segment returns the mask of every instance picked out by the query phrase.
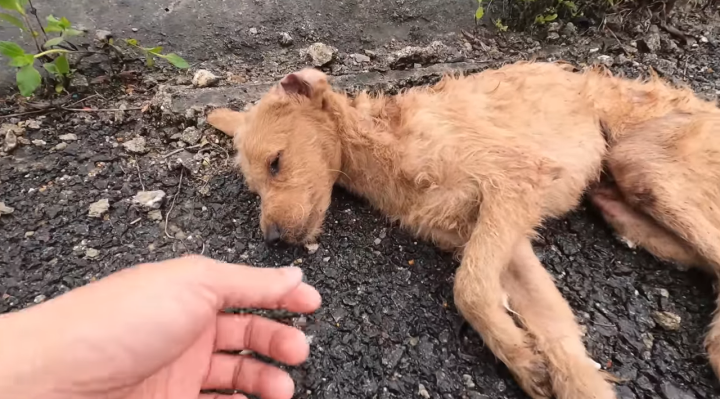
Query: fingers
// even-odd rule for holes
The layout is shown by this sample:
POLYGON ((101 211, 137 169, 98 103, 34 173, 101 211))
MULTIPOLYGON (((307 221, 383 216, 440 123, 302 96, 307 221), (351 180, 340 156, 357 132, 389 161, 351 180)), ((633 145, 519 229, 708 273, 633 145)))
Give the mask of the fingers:
POLYGON ((173 262, 186 262, 193 265, 191 278, 197 283, 203 284, 218 300, 218 308, 234 307, 247 308, 276 309, 281 308, 292 312, 309 313, 313 312, 321 306, 321 298, 319 292, 308 284, 302 282, 303 275, 302 270, 296 267, 274 268, 262 268, 224 263, 200 256, 190 256, 173 260, 173 262))
POLYGON ((214 262, 214 267, 210 275, 210 284, 224 307, 243 307, 269 309, 281 308, 296 312, 309 313, 314 311, 320 306, 321 300, 320 295, 317 290, 302 281, 303 273, 298 267, 274 268, 261 268, 214 262))
POLYGON ((288 365, 299 365, 307 359, 310 349, 303 333, 295 328, 255 315, 220 314, 217 321, 216 345, 215 350, 233 351, 247 349, 288 365))
POLYGON ((266 399, 291 399, 294 393, 294 383, 288 373, 266 363, 247 356, 236 356, 224 354, 214 354, 211 359, 210 370, 206 379, 201 389, 205 390, 234 389, 266 399))
POLYGON ((198 398, 199 399, 248 399, 245 395, 239 394, 228 395, 218 394, 200 394, 198 398))

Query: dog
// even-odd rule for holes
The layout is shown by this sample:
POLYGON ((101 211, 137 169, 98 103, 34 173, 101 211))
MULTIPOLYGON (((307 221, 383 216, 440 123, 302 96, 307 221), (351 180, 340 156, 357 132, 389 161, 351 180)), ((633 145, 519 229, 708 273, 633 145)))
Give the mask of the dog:
MULTIPOLYGON (((720 109, 685 88, 672 87, 653 74, 649 80, 632 80, 612 75, 606 69, 594 68, 578 71, 564 63, 520 62, 466 76, 447 75, 434 85, 409 89, 394 96, 362 92, 353 97, 333 89, 323 71, 307 68, 283 77, 247 113, 219 107, 208 114, 208 124, 233 137, 237 164, 249 188, 261 198, 260 227, 268 243, 308 244, 317 241, 335 184, 359 196, 418 237, 457 254, 461 262, 454 279, 454 301, 459 312, 480 335, 496 357, 506 365, 524 391, 534 399, 616 398, 612 376, 600 370, 588 355, 574 313, 535 254, 530 242, 545 219, 561 217, 577 207, 586 194, 618 234, 662 259, 689 267, 699 267, 716 276, 720 270, 720 109)), ((705 342, 710 364, 720 374, 720 317, 716 315, 705 342)))

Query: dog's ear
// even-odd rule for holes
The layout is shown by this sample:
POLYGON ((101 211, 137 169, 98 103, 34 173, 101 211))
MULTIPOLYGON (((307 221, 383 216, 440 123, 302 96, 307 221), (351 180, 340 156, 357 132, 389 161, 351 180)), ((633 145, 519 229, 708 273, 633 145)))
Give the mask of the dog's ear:
POLYGON ((207 121, 210 125, 231 137, 238 136, 246 124, 248 116, 246 112, 240 112, 225 108, 219 108, 210 112, 207 117, 207 121))
POLYGON ((321 98, 323 93, 329 86, 326 74, 316 69, 311 68, 307 68, 300 71, 285 76, 280 82, 279 87, 282 93, 300 95, 312 99, 316 99, 321 98))

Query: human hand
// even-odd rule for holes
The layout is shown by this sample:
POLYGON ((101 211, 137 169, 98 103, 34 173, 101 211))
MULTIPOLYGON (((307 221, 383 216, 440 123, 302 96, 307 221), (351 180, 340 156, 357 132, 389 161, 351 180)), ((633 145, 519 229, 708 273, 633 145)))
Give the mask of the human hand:
MULTIPOLYGON (((302 332, 292 327, 254 315, 219 313, 226 308, 284 309, 295 312, 313 312, 320 306, 321 298, 317 290, 302 282, 302 271, 297 268, 268 269, 226 264, 197 255, 151 264, 146 264, 127 269, 20 312, 0 316, 0 398, 87 399, 206 399, 214 396, 199 394, 204 389, 234 389, 266 399, 291 399, 295 384, 285 371, 250 357, 216 352, 249 350, 290 365, 298 365, 308 358, 309 346, 302 332)), ((245 398, 237 394, 233 399, 245 398)))

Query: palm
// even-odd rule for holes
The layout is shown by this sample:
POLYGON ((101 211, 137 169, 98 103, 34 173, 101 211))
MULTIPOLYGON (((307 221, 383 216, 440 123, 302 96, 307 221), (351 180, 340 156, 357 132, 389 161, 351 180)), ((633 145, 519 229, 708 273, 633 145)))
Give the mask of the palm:
POLYGON ((25 353, 43 353, 43 368, 33 369, 8 379, 15 382, 10 388, 23 390, 16 393, 10 389, 9 397, 56 399, 74 398, 93 399, 206 399, 201 390, 235 390, 269 399, 291 399, 294 389, 293 381, 286 372, 252 357, 232 355, 221 352, 249 350, 289 365, 300 364, 308 357, 309 349, 303 333, 291 327, 254 315, 238 315, 218 312, 227 307, 271 309, 282 308, 296 312, 312 312, 320 306, 320 297, 316 290, 304 283, 299 270, 264 269, 224 264, 197 256, 129 269, 38 306, 14 318, 15 322, 0 330, 7 334, 0 341, 0 391, 3 387, 3 363, 28 364, 25 353), (32 348, 13 347, 13 352, 3 349, 2 342, 32 342, 32 348), (34 326, 37 320, 56 327, 50 334, 34 326), (37 375, 46 376, 38 382, 37 375), (39 335, 29 336, 28 331, 39 335))

